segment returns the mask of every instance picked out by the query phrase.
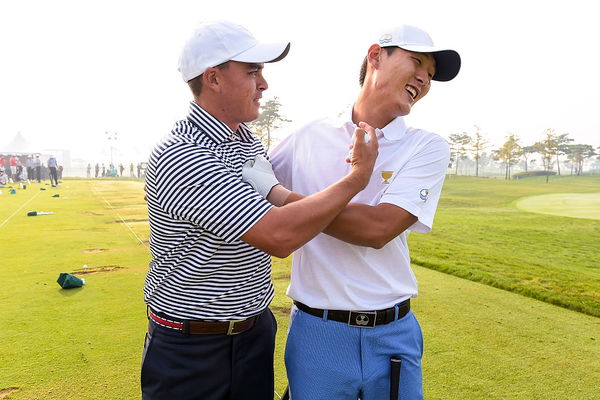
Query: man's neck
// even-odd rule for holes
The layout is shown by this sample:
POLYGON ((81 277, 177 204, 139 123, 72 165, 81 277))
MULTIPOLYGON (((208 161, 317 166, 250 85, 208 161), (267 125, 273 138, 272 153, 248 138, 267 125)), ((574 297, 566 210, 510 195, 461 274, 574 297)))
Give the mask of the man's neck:
POLYGON ((352 112, 352 121, 357 124, 362 121, 367 123, 377 129, 377 128, 382 129, 398 116, 389 115, 385 110, 383 110, 380 105, 381 103, 374 94, 368 92, 363 89, 360 92, 354 105, 352 112))
POLYGON ((236 122, 228 121, 221 107, 217 103, 197 97, 193 100, 197 105, 227 126, 233 131, 231 132, 236 132, 239 127, 240 123, 236 122))

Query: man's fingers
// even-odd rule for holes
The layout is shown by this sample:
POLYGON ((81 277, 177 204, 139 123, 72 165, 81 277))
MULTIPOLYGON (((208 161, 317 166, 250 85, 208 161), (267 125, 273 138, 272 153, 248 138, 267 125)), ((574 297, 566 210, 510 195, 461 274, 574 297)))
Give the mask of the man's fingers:
POLYGON ((368 142, 373 143, 377 143, 376 138, 376 133, 375 129, 368 124, 364 122, 359 122, 359 127, 364 130, 367 135, 368 133, 368 138, 369 136, 368 142))

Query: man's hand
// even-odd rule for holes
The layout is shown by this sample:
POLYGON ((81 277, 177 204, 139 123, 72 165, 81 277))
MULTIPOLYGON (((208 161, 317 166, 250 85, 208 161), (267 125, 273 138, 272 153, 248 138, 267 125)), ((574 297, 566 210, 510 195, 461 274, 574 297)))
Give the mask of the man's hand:
POLYGON ((242 181, 249 184, 262 196, 266 199, 273 187, 280 184, 275 176, 270 163, 264 156, 260 155, 253 160, 248 160, 244 165, 242 171, 242 181))
POLYGON ((350 153, 346 161, 352 164, 352 169, 349 175, 355 175, 363 188, 366 187, 370 179, 374 165, 378 155, 378 143, 375 130, 371 126, 364 122, 359 122, 359 127, 355 129, 354 136, 354 141, 350 148, 350 153), (368 135, 368 140, 365 136, 368 135))

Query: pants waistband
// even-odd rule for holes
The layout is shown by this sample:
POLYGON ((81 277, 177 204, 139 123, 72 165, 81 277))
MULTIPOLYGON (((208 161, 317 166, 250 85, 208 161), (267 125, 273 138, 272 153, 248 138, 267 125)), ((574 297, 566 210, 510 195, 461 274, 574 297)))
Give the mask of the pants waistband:
POLYGON ((250 329, 256 324, 262 313, 256 315, 243 320, 222 321, 213 321, 183 320, 177 320, 167 316, 159 316, 148 307, 148 319, 161 326, 172 329, 182 331, 182 333, 195 335, 198 334, 220 334, 235 335, 246 331, 250 329))
POLYGON ((334 321, 346 323, 350 326, 364 328, 371 328, 380 325, 387 324, 403 317, 410 311, 410 298, 392 307, 387 309, 371 311, 354 311, 332 310, 327 310, 312 308, 295 300, 294 303, 298 309, 311 315, 334 321))

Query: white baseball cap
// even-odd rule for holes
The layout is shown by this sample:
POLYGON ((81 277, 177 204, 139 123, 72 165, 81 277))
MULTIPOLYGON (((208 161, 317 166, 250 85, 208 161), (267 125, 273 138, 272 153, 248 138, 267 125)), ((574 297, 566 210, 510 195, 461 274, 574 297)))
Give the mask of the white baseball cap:
POLYGON ((460 69, 461 63, 460 55, 454 50, 435 47, 431 38, 426 32, 416 27, 408 25, 402 25, 384 31, 380 36, 377 43, 382 47, 387 47, 396 46, 408 51, 423 53, 431 53, 436 61, 436 71, 432 79, 439 81, 450 81, 457 75, 460 69))
POLYGON ((187 41, 181 53, 178 68, 184 81, 187 82, 203 73, 207 68, 214 67, 230 60, 248 63, 264 63, 280 61, 287 55, 291 43, 260 43, 248 30, 241 26, 227 21, 204 22, 198 27, 187 41))

